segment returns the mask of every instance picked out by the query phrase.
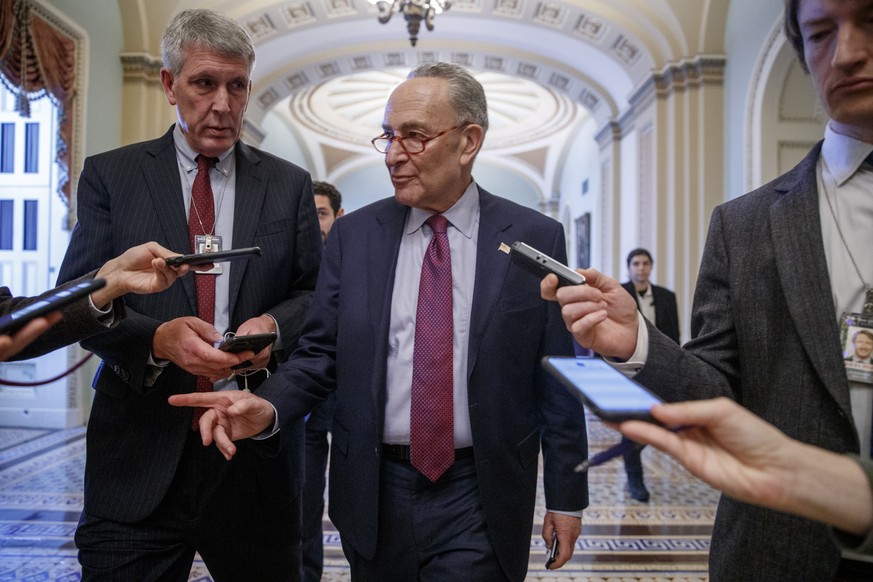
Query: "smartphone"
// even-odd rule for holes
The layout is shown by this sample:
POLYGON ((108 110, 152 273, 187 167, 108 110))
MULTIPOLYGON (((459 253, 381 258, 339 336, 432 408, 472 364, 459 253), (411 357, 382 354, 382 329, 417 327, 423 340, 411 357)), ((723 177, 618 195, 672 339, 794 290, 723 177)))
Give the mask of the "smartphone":
POLYGON ((547 559, 545 565, 546 570, 556 561, 556 557, 558 553, 559 547, 557 533, 553 531, 552 541, 550 546, 547 552, 547 559))
POLYGON ((235 249, 223 251, 173 256, 166 259, 167 266, 178 266, 184 264, 198 265, 223 262, 237 260, 256 256, 260 257, 262 254, 260 247, 249 247, 247 248, 235 249))
POLYGON ((268 333, 247 335, 236 335, 232 333, 225 334, 225 339, 216 346, 220 350, 233 353, 250 350, 257 354, 277 339, 277 334, 273 332, 268 333))
POLYGON ((544 368, 559 380, 569 391, 597 416, 609 422, 620 422, 628 420, 642 420, 660 424, 651 415, 651 407, 664 401, 602 360, 594 358, 554 357, 546 356, 542 361, 544 368))
POLYGON ((510 253, 512 261, 541 279, 552 272, 558 276, 558 287, 569 285, 580 285, 585 283, 585 277, 562 263, 520 241, 512 243, 510 253))
POLYGON ((0 334, 9 334, 16 331, 33 319, 56 311, 105 286, 107 282, 101 277, 80 282, 75 285, 55 290, 41 299, 19 309, 0 317, 0 334))

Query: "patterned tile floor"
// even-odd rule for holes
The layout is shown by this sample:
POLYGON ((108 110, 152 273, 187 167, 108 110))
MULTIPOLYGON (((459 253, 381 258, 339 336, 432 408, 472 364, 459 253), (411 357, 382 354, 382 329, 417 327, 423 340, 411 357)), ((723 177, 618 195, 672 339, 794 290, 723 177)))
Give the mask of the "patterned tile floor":
MULTIPOLYGON (((647 484, 652 496, 650 504, 639 503, 626 495, 624 470, 620 461, 593 469, 589 480, 591 505, 585 512, 582 534, 575 547, 573 560, 559 571, 544 570, 544 548, 539 532, 545 507, 541 489, 538 496, 537 511, 531 539, 531 564, 527 580, 541 582, 589 581, 594 582, 695 582, 707 580, 706 561, 718 494, 694 478, 668 458, 649 448, 643 452, 647 484)), ((72 537, 81 507, 85 448, 85 428, 54 431, 0 428, 0 582, 73 581, 81 580, 72 537)), ((325 581, 335 582, 351 580, 336 532, 325 515, 325 581)), ((590 417, 589 430, 592 454, 614 443, 617 435, 590 417)), ((188 581, 212 581, 204 564, 196 560, 188 581)))

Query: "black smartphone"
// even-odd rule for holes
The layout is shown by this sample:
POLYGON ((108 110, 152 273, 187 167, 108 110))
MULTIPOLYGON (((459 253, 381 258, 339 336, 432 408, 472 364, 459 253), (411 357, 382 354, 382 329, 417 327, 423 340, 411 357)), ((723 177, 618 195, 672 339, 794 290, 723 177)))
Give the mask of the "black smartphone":
POLYGON ((83 281, 69 287, 58 289, 39 300, 19 309, 0 317, 0 333, 8 334, 16 331, 33 319, 58 310, 106 285, 106 281, 100 277, 83 281))
POLYGON ((223 262, 243 259, 255 256, 259 257, 263 254, 259 246, 244 248, 213 252, 173 256, 166 259, 167 266, 178 266, 184 264, 198 265, 223 262))
POLYGON ((557 357, 547 356, 541 361, 546 370, 554 376, 577 398, 598 417, 610 422, 621 422, 627 420, 642 420, 660 424, 651 415, 651 407, 663 401, 640 384, 629 378, 602 360, 594 358, 557 357))
POLYGON ((225 339, 216 346, 219 350, 235 353, 250 350, 257 354, 277 339, 277 334, 273 332, 268 333, 247 335, 236 335, 231 333, 225 334, 225 339))
POLYGON ((559 547, 557 533, 553 531, 552 541, 547 552, 547 559, 545 564, 545 568, 548 569, 556 560, 556 556, 558 555, 559 547))
POLYGON ((510 253, 512 261, 541 279, 552 272, 558 276, 558 287, 569 285, 580 285, 585 283, 585 277, 562 263, 520 241, 515 241, 510 248, 510 253))

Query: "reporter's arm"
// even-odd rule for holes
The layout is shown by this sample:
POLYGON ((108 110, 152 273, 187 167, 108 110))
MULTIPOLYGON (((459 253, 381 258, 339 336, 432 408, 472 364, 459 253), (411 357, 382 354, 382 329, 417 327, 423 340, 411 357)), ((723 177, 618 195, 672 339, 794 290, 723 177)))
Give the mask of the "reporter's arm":
POLYGON ((653 408, 652 415, 667 426, 686 426, 682 431, 674 432, 654 424, 635 421, 623 422, 618 429, 628 437, 638 442, 650 444, 674 457, 694 475, 736 499, 817 520, 856 535, 868 535, 873 527, 873 489, 867 475, 853 458, 803 443, 790 438, 770 424, 727 398, 660 405, 653 408))

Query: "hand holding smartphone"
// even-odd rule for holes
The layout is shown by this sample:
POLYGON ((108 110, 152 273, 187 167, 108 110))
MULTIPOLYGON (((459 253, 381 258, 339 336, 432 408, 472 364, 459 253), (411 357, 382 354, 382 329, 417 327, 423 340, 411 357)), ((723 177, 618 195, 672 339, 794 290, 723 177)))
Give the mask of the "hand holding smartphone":
POLYGON ((96 278, 82 281, 73 286, 56 289, 41 299, 5 315, 0 318, 0 334, 8 334, 18 330, 33 319, 58 310, 107 285, 105 279, 96 278))
MULTIPOLYGON (((246 335, 237 335, 232 332, 227 332, 223 341, 216 343, 216 347, 223 351, 234 353, 250 350, 257 355, 261 351, 276 341, 278 335, 274 332, 246 335)), ((252 365, 252 360, 246 360, 230 368, 234 370, 238 370, 245 369, 252 365)))
POLYGON ((515 241, 510 248, 510 255, 513 262, 537 276, 541 279, 552 272, 558 277, 558 286, 575 285, 585 284, 585 277, 562 263, 520 241, 515 241))
POLYGON ((547 551, 547 559, 545 564, 545 568, 548 569, 556 560, 559 550, 559 545, 558 541, 557 532, 553 530, 552 541, 547 551))
POLYGON ((243 335, 237 335, 229 331, 225 336, 225 339, 217 344, 216 347, 223 351, 234 353, 250 350, 257 354, 265 348, 273 343, 277 338, 277 334, 273 332, 259 334, 243 335))

